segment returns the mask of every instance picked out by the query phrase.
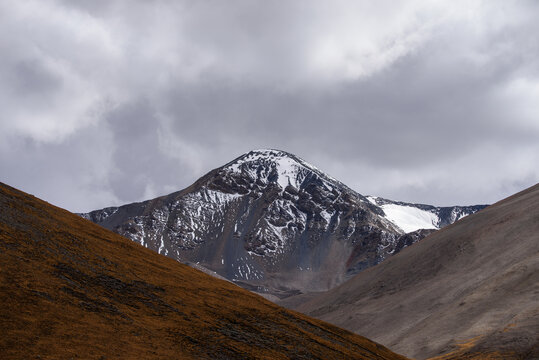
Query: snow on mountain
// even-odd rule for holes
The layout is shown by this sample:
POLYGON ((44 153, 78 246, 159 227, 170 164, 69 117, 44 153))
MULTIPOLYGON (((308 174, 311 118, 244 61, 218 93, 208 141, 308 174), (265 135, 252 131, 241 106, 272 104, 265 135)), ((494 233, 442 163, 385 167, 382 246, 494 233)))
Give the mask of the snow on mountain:
POLYGON ((250 152, 244 155, 223 167, 223 170, 232 172, 241 175, 247 175, 252 179, 256 179, 261 180, 266 183, 273 182, 279 185, 284 190, 289 185, 299 190, 308 175, 314 173, 326 181, 324 185, 331 190, 331 182, 337 183, 341 186, 345 186, 344 185, 328 175, 322 172, 317 168, 297 156, 279 150, 269 149, 258 149, 250 152))
POLYGON ((304 166, 297 159, 293 159, 281 152, 267 149, 261 149, 259 150, 255 150, 249 153, 244 157, 224 168, 238 174, 245 173, 249 174, 252 178, 256 178, 259 170, 259 161, 266 159, 271 161, 271 166, 266 171, 276 170, 276 181, 280 186, 283 189, 290 185, 298 189, 304 178, 305 173, 301 171, 304 166))
POLYGON ((435 207, 430 205, 418 204, 412 204, 394 201, 372 196, 367 196, 368 201, 377 206, 384 212, 384 218, 390 221, 401 229, 406 233, 413 232, 422 229, 439 229, 442 227, 453 223, 464 217, 474 213, 485 207, 484 205, 470 206, 463 207, 459 206, 449 207, 435 207))
POLYGON ((162 254, 183 262, 196 263, 248 289, 284 297, 298 292, 326 290, 339 284, 354 274, 378 263, 421 238, 422 232, 405 239, 401 237, 406 233, 421 228, 438 228, 466 213, 465 209, 444 208, 395 202, 381 198, 365 197, 296 156, 283 151, 268 149, 250 151, 221 167, 211 171, 184 190, 148 201, 94 211, 82 216, 162 254))
POLYGON ((409 206, 402 206, 393 204, 381 205, 382 209, 386 215, 385 217, 402 229, 406 233, 415 231, 421 229, 435 229, 437 228, 435 224, 439 222, 439 218, 434 213, 409 206))

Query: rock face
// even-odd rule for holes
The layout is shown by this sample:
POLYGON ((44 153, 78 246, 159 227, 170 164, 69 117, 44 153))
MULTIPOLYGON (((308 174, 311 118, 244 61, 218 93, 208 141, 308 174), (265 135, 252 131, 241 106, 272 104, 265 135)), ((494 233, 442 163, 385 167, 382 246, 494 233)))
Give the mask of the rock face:
POLYGON ((417 242, 421 240, 431 234, 437 230, 431 229, 420 229, 403 235, 398 238, 396 242, 394 253, 395 254, 399 252, 406 247, 412 245, 417 242))
POLYGON ((183 262, 196 263, 250 290, 286 297, 300 292, 321 291, 334 287, 360 271, 377 264, 422 237, 418 235, 405 241, 398 241, 406 232, 418 230, 418 226, 436 229, 480 208, 437 208, 426 205, 414 205, 361 195, 294 155, 279 150, 254 150, 221 167, 212 171, 184 190, 152 200, 90 212, 82 216, 160 253, 183 262))

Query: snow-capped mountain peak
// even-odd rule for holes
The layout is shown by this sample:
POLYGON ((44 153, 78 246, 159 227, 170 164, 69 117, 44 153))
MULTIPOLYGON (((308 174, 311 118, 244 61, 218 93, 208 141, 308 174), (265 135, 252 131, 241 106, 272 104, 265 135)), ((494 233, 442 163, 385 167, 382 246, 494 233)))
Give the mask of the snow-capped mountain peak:
POLYGON ((264 183, 272 182, 277 184, 283 189, 289 186, 299 189, 307 177, 311 174, 315 174, 320 178, 332 182, 338 182, 338 181, 324 173, 311 164, 296 156, 285 151, 273 149, 259 149, 250 151, 224 166, 223 170, 231 172, 240 175, 246 175, 255 180, 261 181, 264 183))
POLYGON ((83 216, 160 253, 184 262, 196 263, 248 288, 255 286, 280 295, 289 291, 321 291, 337 285, 353 274, 376 264, 423 237, 422 232, 401 240, 404 233, 419 228, 438 228, 464 214, 465 210, 453 213, 453 208, 435 208, 431 206, 401 203, 374 197, 366 198, 295 155, 275 149, 252 150, 221 167, 211 171, 186 189, 148 201, 94 211, 83 216))

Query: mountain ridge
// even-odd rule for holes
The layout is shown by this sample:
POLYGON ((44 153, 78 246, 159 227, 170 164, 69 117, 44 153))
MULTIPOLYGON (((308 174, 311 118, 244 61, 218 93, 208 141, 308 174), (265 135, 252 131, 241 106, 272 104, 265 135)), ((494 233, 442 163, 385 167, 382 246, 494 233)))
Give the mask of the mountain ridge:
MULTIPOLYGON (((406 241, 399 239, 406 233, 397 224, 387 218, 382 206, 391 206, 407 216, 413 210, 412 223, 422 216, 439 219, 438 215, 410 204, 401 205, 386 199, 381 206, 371 199, 362 195, 295 155, 275 149, 260 149, 246 153, 218 168, 212 170, 185 189, 148 201, 94 211, 82 216, 163 254, 184 262, 197 263, 249 289, 282 297, 301 292, 326 290, 339 284, 354 274, 378 263, 417 240, 420 236, 408 237, 406 241)), ((483 206, 462 208, 470 212, 478 211, 483 206)), ((443 208, 429 207, 430 211, 439 211, 443 208)), ((432 221, 429 227, 437 228, 432 221)))

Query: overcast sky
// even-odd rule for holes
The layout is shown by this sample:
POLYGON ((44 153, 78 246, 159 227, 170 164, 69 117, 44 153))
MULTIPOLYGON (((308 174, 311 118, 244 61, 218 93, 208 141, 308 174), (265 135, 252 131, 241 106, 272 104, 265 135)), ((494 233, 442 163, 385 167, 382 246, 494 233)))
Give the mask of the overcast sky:
POLYGON ((0 4, 0 180, 74 212, 148 199, 184 188, 209 171, 255 148, 275 148, 292 152, 360 192, 405 201, 442 205, 490 203, 539 182, 539 1, 378 1, 249 1, 86 1, 2 0, 0 4))

